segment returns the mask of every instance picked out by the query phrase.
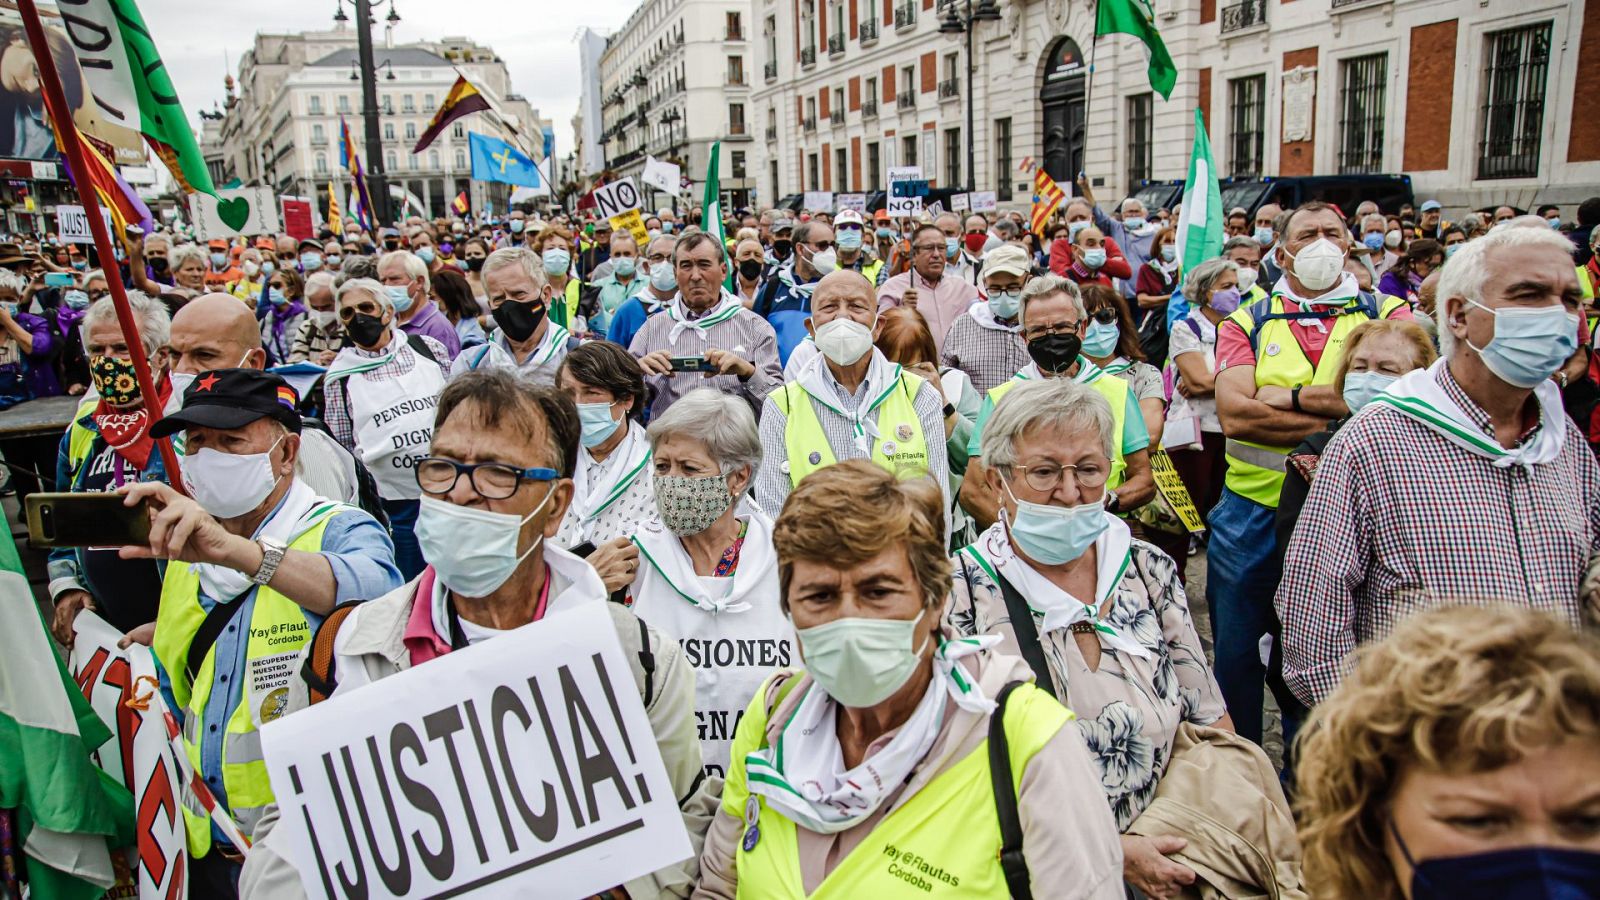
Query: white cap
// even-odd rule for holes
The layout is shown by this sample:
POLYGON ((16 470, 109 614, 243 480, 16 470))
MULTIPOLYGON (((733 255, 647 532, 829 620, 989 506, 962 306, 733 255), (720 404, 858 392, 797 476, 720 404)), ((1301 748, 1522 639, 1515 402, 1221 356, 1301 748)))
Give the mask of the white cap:
POLYGON ((860 213, 852 209, 846 209, 838 212, 834 218, 834 224, 835 228, 847 225, 853 225, 857 227, 864 227, 864 221, 860 213))

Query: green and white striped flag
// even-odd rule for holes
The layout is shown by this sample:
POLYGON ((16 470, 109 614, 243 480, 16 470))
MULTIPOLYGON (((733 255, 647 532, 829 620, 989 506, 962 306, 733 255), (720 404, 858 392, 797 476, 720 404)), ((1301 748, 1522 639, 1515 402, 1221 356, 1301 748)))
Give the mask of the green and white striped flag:
POLYGON ((17 810, 18 840, 27 858, 27 875, 34 900, 98 900, 114 882, 110 848, 134 844, 133 796, 90 761, 89 751, 112 738, 109 728, 97 717, 56 654, 25 578, 13 571, 0 571, 0 808, 17 810))
POLYGON ((720 150, 720 142, 714 142, 711 147, 707 166, 702 204, 701 228, 716 238, 728 271, 724 286, 726 290, 732 292, 734 283, 734 268, 731 263, 726 242, 727 238, 724 226, 721 203, 719 170, 720 150))
POLYGON ((1224 222, 1219 185, 1203 114, 1197 107, 1195 114, 1195 137, 1182 198, 1177 237, 1177 251, 1184 273, 1206 260, 1220 255, 1224 237, 1224 222))

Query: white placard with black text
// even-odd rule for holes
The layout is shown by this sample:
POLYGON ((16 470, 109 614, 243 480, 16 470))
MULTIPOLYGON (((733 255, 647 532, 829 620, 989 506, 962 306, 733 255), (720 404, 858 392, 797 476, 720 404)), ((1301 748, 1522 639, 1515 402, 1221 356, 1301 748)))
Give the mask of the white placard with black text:
POLYGON ((631 210, 639 209, 641 205, 640 193, 632 177, 628 177, 595 188, 592 193, 600 216, 607 219, 622 215, 631 210))
MULTIPOLYGON (((57 205, 55 210, 59 240, 64 243, 89 245, 94 242, 87 215, 83 207, 78 205, 57 205)), ((110 211, 102 207, 100 211, 108 233, 115 239, 110 211)))

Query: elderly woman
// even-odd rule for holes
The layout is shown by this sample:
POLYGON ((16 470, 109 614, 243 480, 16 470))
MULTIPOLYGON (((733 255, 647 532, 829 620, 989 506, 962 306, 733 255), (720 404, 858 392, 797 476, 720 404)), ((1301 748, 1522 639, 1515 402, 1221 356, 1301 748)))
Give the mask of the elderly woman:
POLYGON ((1165 429, 1170 458, 1202 517, 1219 501, 1227 468, 1224 452, 1224 437, 1217 413, 1215 395, 1215 356, 1218 324, 1240 306, 1239 267, 1233 262, 1221 258, 1204 261, 1189 272, 1184 281, 1184 296, 1189 299, 1189 313, 1172 325, 1169 341, 1169 366, 1166 375, 1171 381, 1171 404, 1167 411, 1165 429))
POLYGON ((1031 684, 1026 664, 993 649, 994 639, 959 639, 942 625, 939 613, 952 582, 944 545, 942 491, 925 479, 904 481, 866 460, 850 460, 818 471, 794 488, 773 531, 782 603, 797 632, 804 669, 777 673, 757 691, 737 726, 721 807, 706 838, 698 897, 905 896, 908 887, 966 897, 1025 896, 1030 881, 1039 895, 1074 898, 1122 898, 1121 856, 1114 825, 1099 796, 1097 775, 1066 709, 1031 684))
POLYGON ((581 424, 580 445, 573 479, 574 495, 554 541, 566 548, 612 544, 627 546, 629 536, 641 522, 655 516, 655 501, 650 478, 651 445, 638 421, 645 395, 642 372, 636 359, 620 346, 604 342, 582 343, 563 359, 556 376, 556 387, 575 402, 581 424))
POLYGON ((260 295, 267 309, 261 320, 262 347, 266 352, 269 367, 288 362, 294 346, 294 339, 302 322, 308 317, 304 296, 304 281, 298 272, 287 269, 273 273, 260 295))
MULTIPOLYGON (((1001 519, 957 555, 949 619, 961 634, 1000 636, 1003 647, 1031 661, 1039 683, 1073 709, 1120 830, 1125 832, 1154 798, 1182 722, 1234 730, 1190 616, 1180 574, 1171 559, 1151 545, 1133 539, 1126 524, 1104 510, 1114 424, 1107 401, 1091 387, 1061 378, 1020 384, 998 403, 981 438, 981 458, 989 481, 1001 500, 1001 519)), ((1122 836, 1125 879, 1148 894, 1163 897, 1194 880, 1195 871, 1164 857, 1184 845, 1176 835, 1122 836)))
POLYGON ((706 388, 688 393, 648 427, 655 507, 649 519, 632 531, 639 558, 637 575, 627 590, 627 601, 636 616, 681 643, 696 673, 696 710, 700 725, 701 750, 708 774, 726 776, 735 726, 744 708, 773 669, 796 664, 793 630, 781 607, 771 521, 751 503, 742 502, 762 454, 753 414, 744 401, 706 388))
POLYGON ((324 378, 325 421, 336 440, 362 460, 373 475, 393 532, 397 564, 408 581, 422 571, 424 563, 414 532, 421 492, 416 482, 415 465, 428 454, 436 400, 445 383, 444 366, 448 365, 448 351, 437 341, 424 335, 406 335, 398 325, 391 295, 382 284, 365 277, 344 281, 335 295, 338 316, 353 345, 339 351, 324 378))
POLYGON ((191 299, 206 290, 204 282, 207 262, 207 251, 197 244, 190 243, 173 248, 170 254, 170 265, 176 288, 167 292, 181 295, 186 299, 191 299))
POLYGON ((335 304, 335 276, 327 271, 320 271, 306 279, 304 301, 308 309, 307 314, 296 330, 288 363, 307 362, 322 366, 328 366, 343 347, 345 337, 335 304))
POLYGON ((1423 279, 1443 265, 1445 254, 1441 244, 1427 237, 1412 241, 1394 265, 1384 272, 1377 285, 1378 293, 1404 298, 1414 306, 1418 303, 1418 293, 1423 279))
POLYGON ((1507 607, 1455 607, 1422 612, 1397 627, 1386 639, 1358 650, 1354 669, 1313 713, 1301 742, 1301 787, 1297 801, 1307 883, 1329 900, 1432 900, 1436 898, 1593 898, 1600 881, 1600 784, 1593 776, 1600 768, 1600 643, 1537 611, 1507 607))

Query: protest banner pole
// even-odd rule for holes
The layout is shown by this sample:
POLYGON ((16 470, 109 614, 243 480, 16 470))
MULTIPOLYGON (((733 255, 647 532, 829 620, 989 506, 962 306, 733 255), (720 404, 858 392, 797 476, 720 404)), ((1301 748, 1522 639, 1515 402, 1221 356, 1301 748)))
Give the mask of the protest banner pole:
MULTIPOLYGON (((51 123, 72 168, 74 185, 79 195, 102 267, 114 272, 115 253, 90 176, 79 133, 71 114, 37 8, 34 0, 16 0, 34 56, 51 123)), ((138 328, 121 278, 106 278, 121 331, 127 344, 151 427, 161 419, 163 413, 138 328)), ((186 494, 180 475, 179 462, 168 438, 156 442, 166 470, 167 482, 176 490, 186 494)))
MULTIPOLYGON (((1088 71, 1085 86, 1083 128, 1084 141, 1083 158, 1087 161, 1088 136, 1091 126, 1092 92, 1096 68, 1096 57, 1099 33, 1099 21, 1098 14, 1099 0, 1093 4, 1091 46, 1088 71)), ((1080 171, 1071 176, 1074 182, 1073 189, 1075 197, 1082 194, 1076 183, 1079 178, 1085 177, 1085 173, 1080 165, 1080 171)))

